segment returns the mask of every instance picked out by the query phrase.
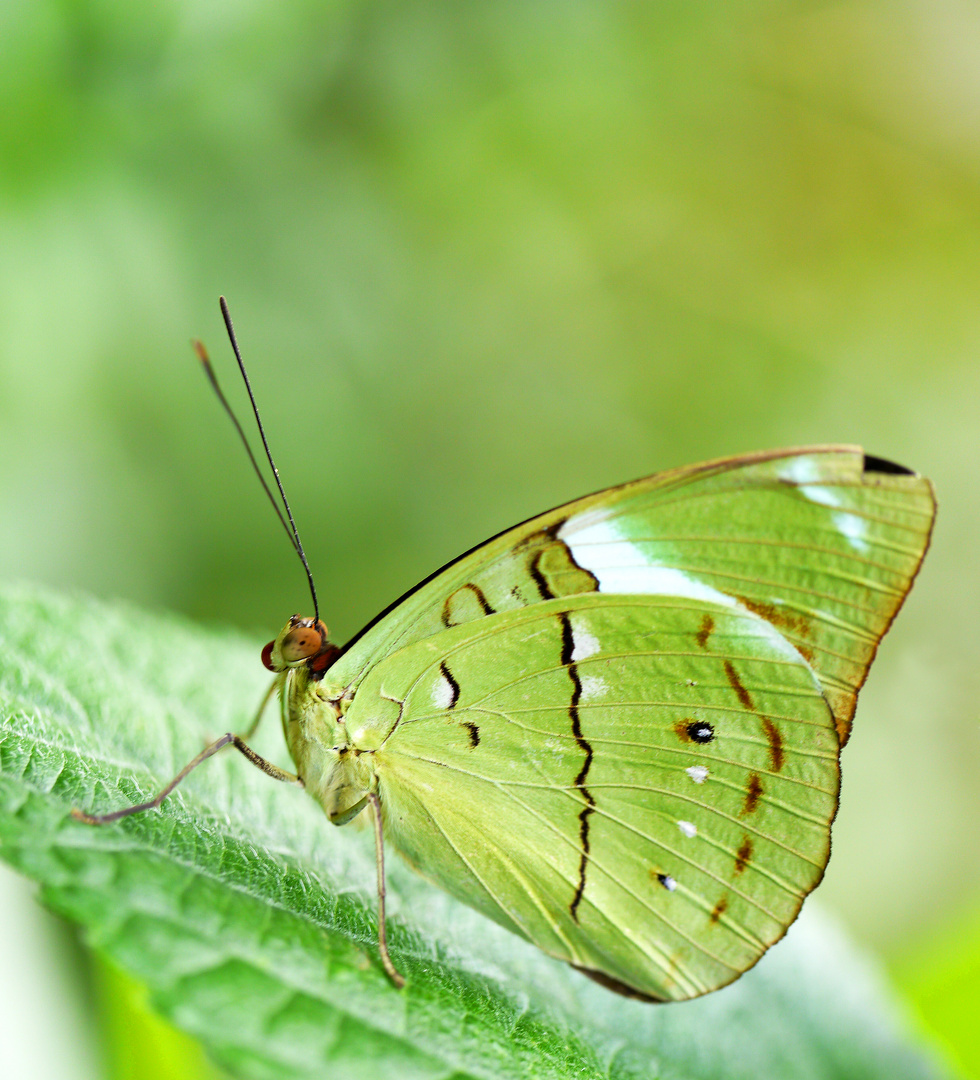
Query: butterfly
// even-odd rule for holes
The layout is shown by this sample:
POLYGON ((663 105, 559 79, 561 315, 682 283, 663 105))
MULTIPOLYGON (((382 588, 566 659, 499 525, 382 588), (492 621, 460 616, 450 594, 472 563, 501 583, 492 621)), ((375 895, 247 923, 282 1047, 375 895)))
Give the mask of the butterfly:
POLYGON ((275 778, 301 784, 338 826, 370 810, 377 842, 380 956, 392 980, 404 982, 388 952, 385 929, 384 848, 390 844, 424 876, 505 927, 616 992, 650 1001, 684 1000, 725 986, 753 966, 786 931, 825 871, 840 787, 839 755, 850 734, 856 699, 878 645, 908 593, 928 546, 936 508, 930 482, 910 470, 850 446, 816 446, 750 454, 669 471, 585 496, 510 528, 449 563, 388 607, 342 648, 331 643, 320 617, 293 616, 261 656, 272 672, 294 775, 258 756, 243 737, 229 733, 204 750, 151 802, 100 816, 75 812, 82 821, 101 824, 159 803, 193 767, 229 743, 275 778))

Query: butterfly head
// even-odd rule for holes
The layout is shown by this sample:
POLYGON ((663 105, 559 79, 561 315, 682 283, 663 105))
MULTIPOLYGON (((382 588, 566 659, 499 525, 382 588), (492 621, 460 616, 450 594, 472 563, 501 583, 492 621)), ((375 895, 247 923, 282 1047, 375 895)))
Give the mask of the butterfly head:
POLYGON ((261 654, 263 665, 269 670, 277 673, 308 663, 315 672, 323 672, 339 650, 327 640, 328 630, 322 621, 293 615, 276 638, 264 647, 261 654))

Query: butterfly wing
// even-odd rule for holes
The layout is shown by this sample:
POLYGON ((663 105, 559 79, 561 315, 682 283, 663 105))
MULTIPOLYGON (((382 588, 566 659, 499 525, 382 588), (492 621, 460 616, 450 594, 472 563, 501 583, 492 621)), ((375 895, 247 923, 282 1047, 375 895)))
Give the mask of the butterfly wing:
POLYGON ((357 746, 363 729, 381 733, 373 756, 388 838, 424 875, 497 921, 618 990, 664 1000, 694 997, 731 982, 782 935, 823 872, 829 853, 829 830, 837 805, 839 744, 832 714, 813 669, 768 620, 742 607, 689 597, 587 594, 545 601, 454 626, 394 653, 371 670, 351 703, 346 723, 357 746))
POLYGON ((897 465, 867 456, 857 447, 828 446, 748 455, 667 472, 581 498, 510 529, 449 564, 399 600, 348 643, 330 673, 330 681, 355 689, 374 665, 397 650, 458 625, 561 597, 586 594, 673 595, 750 610, 779 631, 813 668, 833 711, 842 743, 849 734, 856 696, 881 638, 905 598, 928 544, 936 504, 928 481, 897 465))

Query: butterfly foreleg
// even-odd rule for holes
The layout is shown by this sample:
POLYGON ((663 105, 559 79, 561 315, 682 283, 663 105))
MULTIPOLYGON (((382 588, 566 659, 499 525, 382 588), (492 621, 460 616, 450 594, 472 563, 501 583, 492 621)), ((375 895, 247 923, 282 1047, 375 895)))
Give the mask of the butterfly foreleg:
POLYGON ((251 763, 276 780, 302 786, 303 782, 297 775, 284 770, 263 758, 250 748, 240 736, 229 732, 210 744, 179 772, 152 800, 103 815, 91 815, 77 809, 72 809, 71 816, 77 820, 94 825, 107 824, 129 815, 150 809, 158 808, 166 797, 174 790, 193 769, 227 745, 234 745, 251 763))
POLYGON ((381 960, 387 974, 396 987, 400 988, 405 985, 405 980, 395 967, 390 957, 387 944, 385 904, 386 890, 384 860, 384 842, 380 800, 375 792, 370 792, 366 797, 371 806, 375 832, 376 848, 378 915, 378 943, 381 960))

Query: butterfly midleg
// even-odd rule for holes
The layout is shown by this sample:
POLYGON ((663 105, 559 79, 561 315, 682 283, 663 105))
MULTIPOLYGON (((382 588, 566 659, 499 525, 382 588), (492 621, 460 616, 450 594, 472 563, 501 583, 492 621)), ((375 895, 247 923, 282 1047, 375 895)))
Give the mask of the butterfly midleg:
POLYGON ((229 732, 213 742, 200 753, 173 778, 152 800, 103 815, 91 815, 73 808, 70 815, 77 820, 94 825, 106 824, 135 813, 159 807, 162 802, 182 781, 193 769, 216 753, 226 745, 232 744, 254 765, 276 780, 302 786, 303 782, 298 776, 281 769, 254 752, 240 736, 229 732))
POLYGON ((375 830, 377 875, 378 911, 378 940, 380 957, 386 972, 397 988, 405 986, 405 980, 395 967, 390 957, 387 946, 385 904, 386 889, 384 863, 384 843, 380 801, 376 793, 370 792, 366 797, 371 806, 375 830))

